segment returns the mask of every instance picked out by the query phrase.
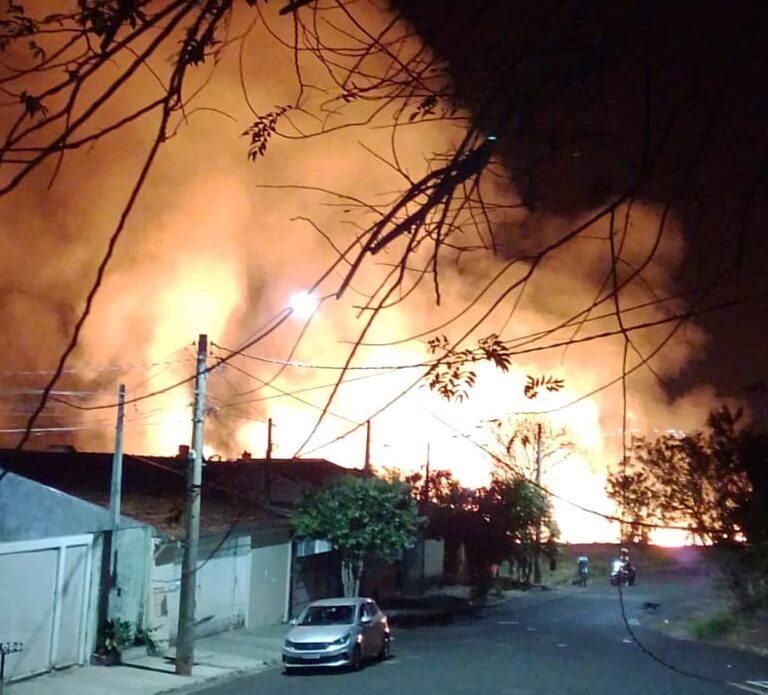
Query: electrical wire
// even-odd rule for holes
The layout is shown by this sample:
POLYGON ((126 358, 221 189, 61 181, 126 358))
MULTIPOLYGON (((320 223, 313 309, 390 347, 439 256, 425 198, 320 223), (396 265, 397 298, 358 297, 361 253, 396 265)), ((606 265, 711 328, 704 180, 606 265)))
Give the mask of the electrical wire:
MULTIPOLYGON (((515 474, 522 480, 536 488, 549 497, 557 500, 588 514, 599 517, 605 520, 621 524, 627 524, 631 522, 619 516, 606 513, 587 507, 556 493, 544 485, 522 475, 515 474)), ((473 437, 458 429, 433 412, 421 405, 424 411, 444 426, 480 450, 490 458, 499 464, 504 465, 504 461, 500 456, 484 445, 477 441, 473 437)), ((700 527, 669 525, 638 521, 633 523, 637 526, 659 530, 678 530, 687 532, 696 531, 704 531, 711 530, 700 527)))
MULTIPOLYGON (((242 503, 235 519, 228 524, 225 531, 204 560, 197 563, 191 574, 195 574, 213 560, 224 545, 229 541, 236 529, 243 519, 247 510, 251 508, 254 500, 247 496, 213 482, 203 480, 201 486, 216 490, 241 501, 242 503)), ((186 481, 187 475, 173 468, 147 458, 135 455, 124 455, 128 458, 132 458, 178 476, 186 481)), ((165 580, 154 579, 153 583, 164 583, 168 584, 177 583, 179 579, 165 580)))
POLYGON ((627 618, 626 613, 621 582, 617 582, 617 587, 622 619, 624 623, 625 628, 635 644, 640 648, 643 653, 664 667, 678 674, 706 682, 721 684, 728 684, 727 680, 720 678, 716 678, 682 669, 668 662, 660 657, 644 645, 633 630, 627 618))

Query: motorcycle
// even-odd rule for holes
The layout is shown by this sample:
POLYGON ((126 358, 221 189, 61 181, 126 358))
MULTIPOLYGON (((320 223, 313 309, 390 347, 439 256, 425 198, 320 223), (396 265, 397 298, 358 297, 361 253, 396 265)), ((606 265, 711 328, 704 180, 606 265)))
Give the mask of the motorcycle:
POLYGON ((612 562, 610 581, 611 586, 634 586, 636 578, 636 570, 628 561, 617 559, 612 562))

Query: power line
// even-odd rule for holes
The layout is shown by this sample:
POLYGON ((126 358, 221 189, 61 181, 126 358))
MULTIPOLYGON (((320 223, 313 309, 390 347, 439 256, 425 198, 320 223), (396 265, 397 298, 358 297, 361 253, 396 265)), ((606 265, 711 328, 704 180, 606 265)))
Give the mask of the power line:
MULTIPOLYGON (((633 523, 637 526, 641 526, 654 529, 679 530, 687 532, 708 530, 700 527, 681 526, 658 524, 650 522, 631 522, 618 516, 609 514, 592 509, 566 498, 554 492, 547 487, 532 480, 522 475, 517 476, 548 496, 589 514, 600 517, 608 521, 626 524, 633 523)), ((503 459, 487 447, 478 442, 469 435, 456 428, 439 416, 422 406, 423 410, 444 426, 470 443, 498 463, 504 464, 503 459)))
POLYGON ((621 582, 617 582, 617 586, 622 619, 628 633, 634 642, 641 650, 644 654, 666 668, 681 675, 707 682, 722 684, 727 684, 726 680, 692 672, 678 667, 661 658, 642 643, 633 630, 627 618, 626 613, 621 582))
MULTIPOLYGON (((421 368, 430 366, 435 360, 431 360, 424 362, 395 365, 372 365, 350 366, 346 368, 342 365, 322 365, 300 362, 292 360, 283 360, 245 353, 243 351, 238 355, 244 358, 269 364, 315 370, 350 371, 395 371, 405 369, 421 368)), ((234 353, 235 351, 212 342, 212 346, 222 350, 228 353, 234 353)))
POLYGON ((230 367, 246 376, 262 383, 267 387, 276 391, 282 396, 290 398, 299 402, 311 408, 325 412, 334 417, 356 425, 363 425, 355 420, 351 419, 310 402, 282 389, 255 376, 231 363, 230 367))
MULTIPOLYGON (((62 371, 62 375, 90 374, 104 372, 123 372, 141 369, 149 369, 160 366, 165 367, 190 361, 190 359, 185 359, 175 360, 165 359, 160 361, 145 363, 141 363, 126 365, 106 365, 98 366, 84 365, 68 369, 62 371)), ((9 370, 0 372, 0 377, 48 376, 56 372, 55 370, 45 369, 37 370, 9 370)), ((175 350, 172 354, 188 348, 187 344, 181 348, 175 350)))

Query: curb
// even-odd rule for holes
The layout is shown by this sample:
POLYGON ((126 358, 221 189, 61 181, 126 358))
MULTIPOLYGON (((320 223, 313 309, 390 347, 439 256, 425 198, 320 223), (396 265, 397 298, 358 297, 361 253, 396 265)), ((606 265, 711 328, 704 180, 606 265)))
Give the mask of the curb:
POLYGON ((159 691, 154 695, 178 695, 181 693, 193 693, 210 687, 214 685, 223 685, 249 675, 254 675, 277 667, 280 663, 279 659, 276 657, 268 661, 264 661, 262 667, 241 667, 219 675, 213 675, 194 682, 177 686, 159 691))

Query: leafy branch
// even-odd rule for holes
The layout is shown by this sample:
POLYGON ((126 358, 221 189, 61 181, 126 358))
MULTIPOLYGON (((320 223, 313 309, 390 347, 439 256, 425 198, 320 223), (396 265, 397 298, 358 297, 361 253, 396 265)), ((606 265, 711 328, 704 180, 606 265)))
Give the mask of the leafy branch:
POLYGON ((542 388, 551 393, 559 392, 564 387, 564 379, 558 378, 548 375, 543 375, 539 377, 534 377, 528 374, 526 378, 526 383, 524 387, 524 394, 526 398, 533 399, 538 396, 542 388))
POLYGON ((243 134, 250 136, 250 143, 248 151, 248 157, 251 161, 255 161, 259 157, 263 157, 266 153, 268 144, 271 138, 277 131, 277 125, 280 118, 291 108, 287 106, 279 106, 275 110, 262 115, 258 116, 256 120, 243 134))
POLYGON ((453 348, 445 335, 440 335, 428 340, 428 346, 431 354, 443 353, 427 375, 430 390, 437 392, 443 399, 461 401, 468 398, 469 391, 475 384, 477 376, 472 366, 483 361, 490 361, 503 372, 507 372, 512 363, 510 350, 495 333, 478 341, 477 347, 472 349, 457 350, 453 348))

